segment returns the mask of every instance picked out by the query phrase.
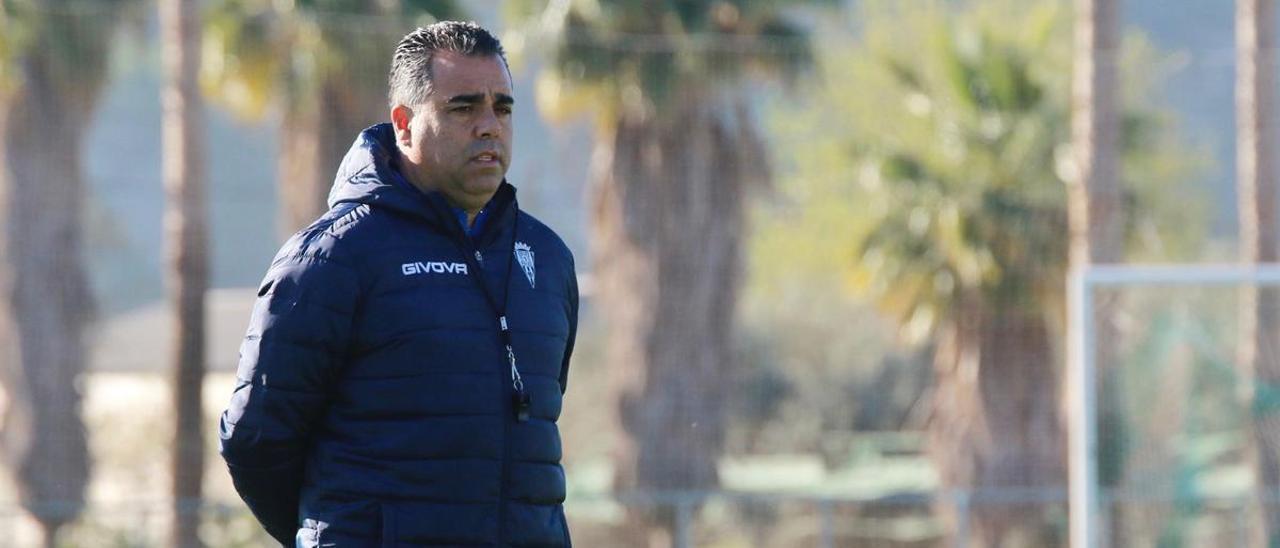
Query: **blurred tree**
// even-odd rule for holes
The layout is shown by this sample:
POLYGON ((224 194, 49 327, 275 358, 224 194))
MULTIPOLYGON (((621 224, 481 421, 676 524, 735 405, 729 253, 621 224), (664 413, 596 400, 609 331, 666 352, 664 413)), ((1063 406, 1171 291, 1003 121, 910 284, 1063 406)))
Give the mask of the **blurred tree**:
POLYGON ((0 368, 9 404, 3 427, 3 458, 16 475, 22 505, 42 524, 46 546, 54 546, 58 529, 81 514, 90 469, 85 429, 81 416, 81 377, 86 361, 85 331, 94 309, 84 267, 82 221, 84 209, 83 137, 106 82, 110 41, 128 1, 106 0, 96 2, 18 0, 0 3, 0 87, 6 88, 0 117, 4 165, 0 177, 4 192, 4 292, 0 300, 8 317, 10 354, 0 368))
MULTIPOLYGON (((1119 176, 1119 143, 1121 123, 1117 116, 1119 89, 1117 62, 1120 42, 1119 19, 1119 0, 1075 0, 1074 59, 1072 70, 1072 149, 1075 166, 1070 176, 1065 178, 1068 188, 1068 218, 1070 235, 1070 266, 1077 270, 1093 264, 1119 263, 1123 260, 1124 215, 1119 176)), ((1121 391, 1115 365, 1117 329, 1118 292, 1096 292, 1088 297, 1093 300, 1093 316, 1085 321, 1092 322, 1094 339, 1094 360, 1098 373, 1097 451, 1099 467, 1098 482, 1104 489, 1116 489, 1123 475, 1127 438, 1122 406, 1117 403, 1121 391)), ((1108 507, 1116 527, 1109 527, 1110 545, 1127 546, 1125 521, 1120 517, 1124 506, 1117 504, 1108 507)), ((1068 333, 1068 340, 1076 339, 1068 333)))
MULTIPOLYGON (((622 437, 615 453, 615 489, 662 495, 711 489, 718 485, 716 464, 723 450, 726 430, 726 388, 742 366, 732 354, 738 288, 741 275, 745 203, 751 190, 763 186, 770 178, 767 153, 752 116, 746 83, 756 78, 792 81, 812 63, 806 32, 783 16, 785 9, 833 2, 792 0, 779 2, 718 0, 645 2, 556 0, 512 4, 513 17, 532 22, 529 35, 512 33, 508 45, 550 42, 553 68, 539 76, 538 107, 552 120, 587 111, 594 115, 597 130, 590 177, 592 256, 599 298, 608 326, 608 362, 612 370, 622 437)), ((658 543, 667 542, 677 520, 669 506, 660 506, 656 512, 632 510, 628 525, 658 543)))
MULTIPOLYGON (((1275 97, 1275 0, 1236 0, 1237 79, 1236 83, 1238 207, 1241 261, 1250 264, 1275 263, 1280 255, 1277 242, 1277 174, 1274 153, 1277 147, 1275 97)), ((1280 384, 1280 356, 1276 346, 1280 339, 1280 296, 1275 288, 1245 287, 1241 293, 1238 359, 1243 380, 1241 394, 1245 408, 1251 410, 1247 454, 1256 479, 1257 507, 1253 546, 1280 547, 1280 505, 1276 504, 1276 492, 1280 485, 1280 417, 1276 391, 1280 384)))
MULTIPOLYGON (((1033 502, 1039 497, 1064 492, 1064 444, 1059 413, 1065 278, 1069 248, 1066 181, 1075 176, 1070 147, 1070 18, 1065 2, 993 0, 963 4, 871 2, 859 17, 866 34, 856 46, 833 45, 824 63, 825 85, 810 107, 784 110, 776 125, 789 178, 775 220, 758 233, 786 251, 766 262, 791 268, 831 268, 831 249, 851 250, 852 258, 841 265, 850 287, 870 295, 899 325, 906 340, 926 342, 933 351, 934 383, 929 421, 930 448, 944 492, 971 492, 967 517, 944 503, 946 517, 968 519, 972 545, 1047 544, 1046 507, 1033 502)), ((1124 113, 1123 162, 1135 176, 1125 180, 1122 203, 1130 210, 1124 233, 1150 256, 1168 256, 1192 249, 1200 220, 1185 182, 1198 156, 1179 143, 1152 99, 1153 55, 1136 43, 1126 48, 1135 85, 1124 113)))
POLYGON ((326 208, 326 199, 339 163, 361 129, 388 119, 387 78, 392 53, 400 38, 416 25, 461 17, 461 9, 452 0, 398 0, 374 2, 355 0, 300 0, 282 3, 269 0, 212 0, 205 17, 203 84, 210 98, 249 118, 261 117, 273 103, 279 108, 281 117, 278 180, 281 211, 279 226, 285 236, 313 222, 326 208))
POLYGON ((159 7, 164 64, 163 115, 163 174, 166 197, 165 226, 166 252, 169 270, 167 283, 175 336, 172 359, 174 418, 175 429, 171 463, 173 517, 169 546, 187 548, 203 546, 198 534, 201 508, 205 445, 202 388, 205 372, 206 322, 205 297, 208 286, 208 218, 205 183, 203 103, 197 80, 200 63, 200 0, 161 0, 159 7))

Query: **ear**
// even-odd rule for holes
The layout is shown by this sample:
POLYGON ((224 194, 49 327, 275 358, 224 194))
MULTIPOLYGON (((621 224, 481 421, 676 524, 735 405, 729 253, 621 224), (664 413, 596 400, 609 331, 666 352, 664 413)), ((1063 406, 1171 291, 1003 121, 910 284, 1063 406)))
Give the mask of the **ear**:
POLYGON ((411 108, 402 104, 398 104, 391 109, 391 119, 396 138, 397 145, 406 147, 411 146, 412 140, 412 136, 410 124, 414 114, 411 108))

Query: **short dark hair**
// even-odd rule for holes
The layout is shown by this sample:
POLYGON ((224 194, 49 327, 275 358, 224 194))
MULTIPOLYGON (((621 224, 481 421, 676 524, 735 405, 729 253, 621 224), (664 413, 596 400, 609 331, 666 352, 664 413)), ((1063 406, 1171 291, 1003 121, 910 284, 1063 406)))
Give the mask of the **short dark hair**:
POLYGON ((424 102, 431 91, 432 74, 431 62, 435 53, 439 51, 448 51, 470 56, 480 56, 497 55, 507 67, 505 53, 499 40, 487 30, 473 22, 441 21, 412 31, 403 38, 396 47, 390 68, 388 98, 391 106, 398 104, 414 105, 424 102))

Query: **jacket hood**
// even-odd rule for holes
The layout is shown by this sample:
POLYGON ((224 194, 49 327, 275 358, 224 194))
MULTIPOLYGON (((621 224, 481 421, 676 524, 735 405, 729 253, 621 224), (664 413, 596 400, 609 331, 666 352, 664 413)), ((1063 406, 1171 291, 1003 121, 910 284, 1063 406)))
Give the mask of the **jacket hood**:
MULTIPOLYGON (((390 123, 382 123, 368 128, 361 132, 345 156, 338 170, 327 201, 330 209, 342 203, 354 202, 393 210, 418 217, 450 231, 457 227, 456 219, 446 198, 438 191, 424 192, 408 182, 394 165, 399 152, 395 146, 394 131, 390 123)), ((491 208, 491 218, 500 218, 514 201, 516 189, 504 181, 487 207, 491 208)))

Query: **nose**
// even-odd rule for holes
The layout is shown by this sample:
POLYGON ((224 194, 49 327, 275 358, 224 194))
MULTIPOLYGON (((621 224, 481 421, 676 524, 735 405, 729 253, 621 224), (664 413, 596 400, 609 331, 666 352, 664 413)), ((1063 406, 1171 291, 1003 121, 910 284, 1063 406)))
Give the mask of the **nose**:
POLYGON ((484 113, 479 118, 476 123, 475 130, 477 138, 484 139, 495 139, 499 137, 502 131, 500 119, 492 109, 484 109, 484 113))

